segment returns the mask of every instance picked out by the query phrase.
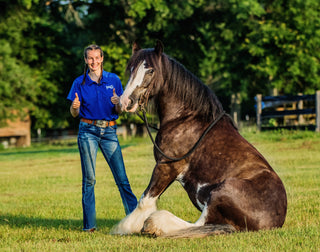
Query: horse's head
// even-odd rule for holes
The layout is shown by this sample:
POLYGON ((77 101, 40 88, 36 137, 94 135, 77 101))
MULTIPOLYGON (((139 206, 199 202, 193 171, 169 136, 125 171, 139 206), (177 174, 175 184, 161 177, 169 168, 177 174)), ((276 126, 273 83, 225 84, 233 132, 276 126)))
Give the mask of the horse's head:
POLYGON ((162 77, 161 72, 160 62, 163 51, 163 47, 162 42, 158 41, 154 49, 140 49, 137 43, 134 43, 132 49, 132 56, 127 66, 127 71, 129 72, 130 76, 124 92, 121 97, 120 102, 122 106, 122 110, 130 112, 135 112, 139 105, 146 105, 148 99, 152 97, 155 93, 156 87, 156 83, 160 82, 162 77))

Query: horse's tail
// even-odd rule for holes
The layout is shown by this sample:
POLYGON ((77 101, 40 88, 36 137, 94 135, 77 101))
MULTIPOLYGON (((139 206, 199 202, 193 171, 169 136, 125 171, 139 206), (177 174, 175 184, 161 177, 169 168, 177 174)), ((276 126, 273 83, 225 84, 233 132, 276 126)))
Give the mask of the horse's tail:
POLYGON ((215 235, 227 234, 235 232, 236 230, 232 225, 226 224, 222 224, 224 225, 206 225, 202 226, 192 227, 185 229, 179 230, 159 236, 159 237, 164 238, 200 238, 208 236, 215 235))

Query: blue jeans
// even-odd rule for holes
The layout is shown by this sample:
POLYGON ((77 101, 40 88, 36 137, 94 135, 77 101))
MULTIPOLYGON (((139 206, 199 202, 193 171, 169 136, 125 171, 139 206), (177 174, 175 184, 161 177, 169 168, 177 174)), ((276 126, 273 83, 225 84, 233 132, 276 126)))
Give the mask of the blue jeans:
POLYGON ((96 228, 96 217, 95 202, 94 187, 96 182, 95 175, 96 158, 98 149, 99 146, 111 170, 117 186, 118 186, 126 214, 128 214, 136 208, 137 204, 137 200, 131 189, 126 173, 121 150, 116 133, 117 126, 102 128, 84 122, 80 122, 79 126, 78 141, 78 145, 81 159, 82 175, 82 197, 83 219, 84 230, 88 230, 92 228, 96 228))

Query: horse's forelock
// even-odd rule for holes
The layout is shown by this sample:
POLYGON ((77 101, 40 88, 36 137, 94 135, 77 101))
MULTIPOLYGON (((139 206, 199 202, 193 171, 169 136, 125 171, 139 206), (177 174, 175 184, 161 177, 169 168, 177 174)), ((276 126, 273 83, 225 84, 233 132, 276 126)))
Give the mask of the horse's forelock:
POLYGON ((142 49, 133 54, 129 61, 126 69, 126 73, 129 74, 135 75, 138 68, 141 63, 145 61, 146 67, 151 67, 155 69, 157 74, 157 78, 158 78, 162 79, 161 66, 161 65, 159 61, 160 60, 154 49, 142 49), (131 72, 132 69, 134 69, 132 73, 131 72))

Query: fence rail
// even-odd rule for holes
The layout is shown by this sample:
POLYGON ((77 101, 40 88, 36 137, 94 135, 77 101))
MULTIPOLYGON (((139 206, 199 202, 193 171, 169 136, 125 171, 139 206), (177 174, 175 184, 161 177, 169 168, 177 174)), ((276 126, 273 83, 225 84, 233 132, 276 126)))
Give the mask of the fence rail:
POLYGON ((282 127, 289 128, 297 127, 301 127, 314 128, 316 132, 320 132, 320 91, 316 91, 315 95, 296 95, 274 96, 267 96, 263 97, 260 93, 256 97, 256 110, 257 124, 258 130, 282 127), (287 117, 292 119, 292 116, 296 116, 297 120, 296 119, 297 124, 293 125, 286 125, 284 122, 284 125, 270 127, 270 125, 264 126, 263 122, 265 119, 278 118, 285 118, 287 117), (306 115, 315 115, 315 119, 313 124, 303 124, 304 119, 303 116, 306 115), (309 102, 312 107, 304 108, 304 102, 309 102), (293 105, 290 107, 286 106, 289 104, 293 105))

